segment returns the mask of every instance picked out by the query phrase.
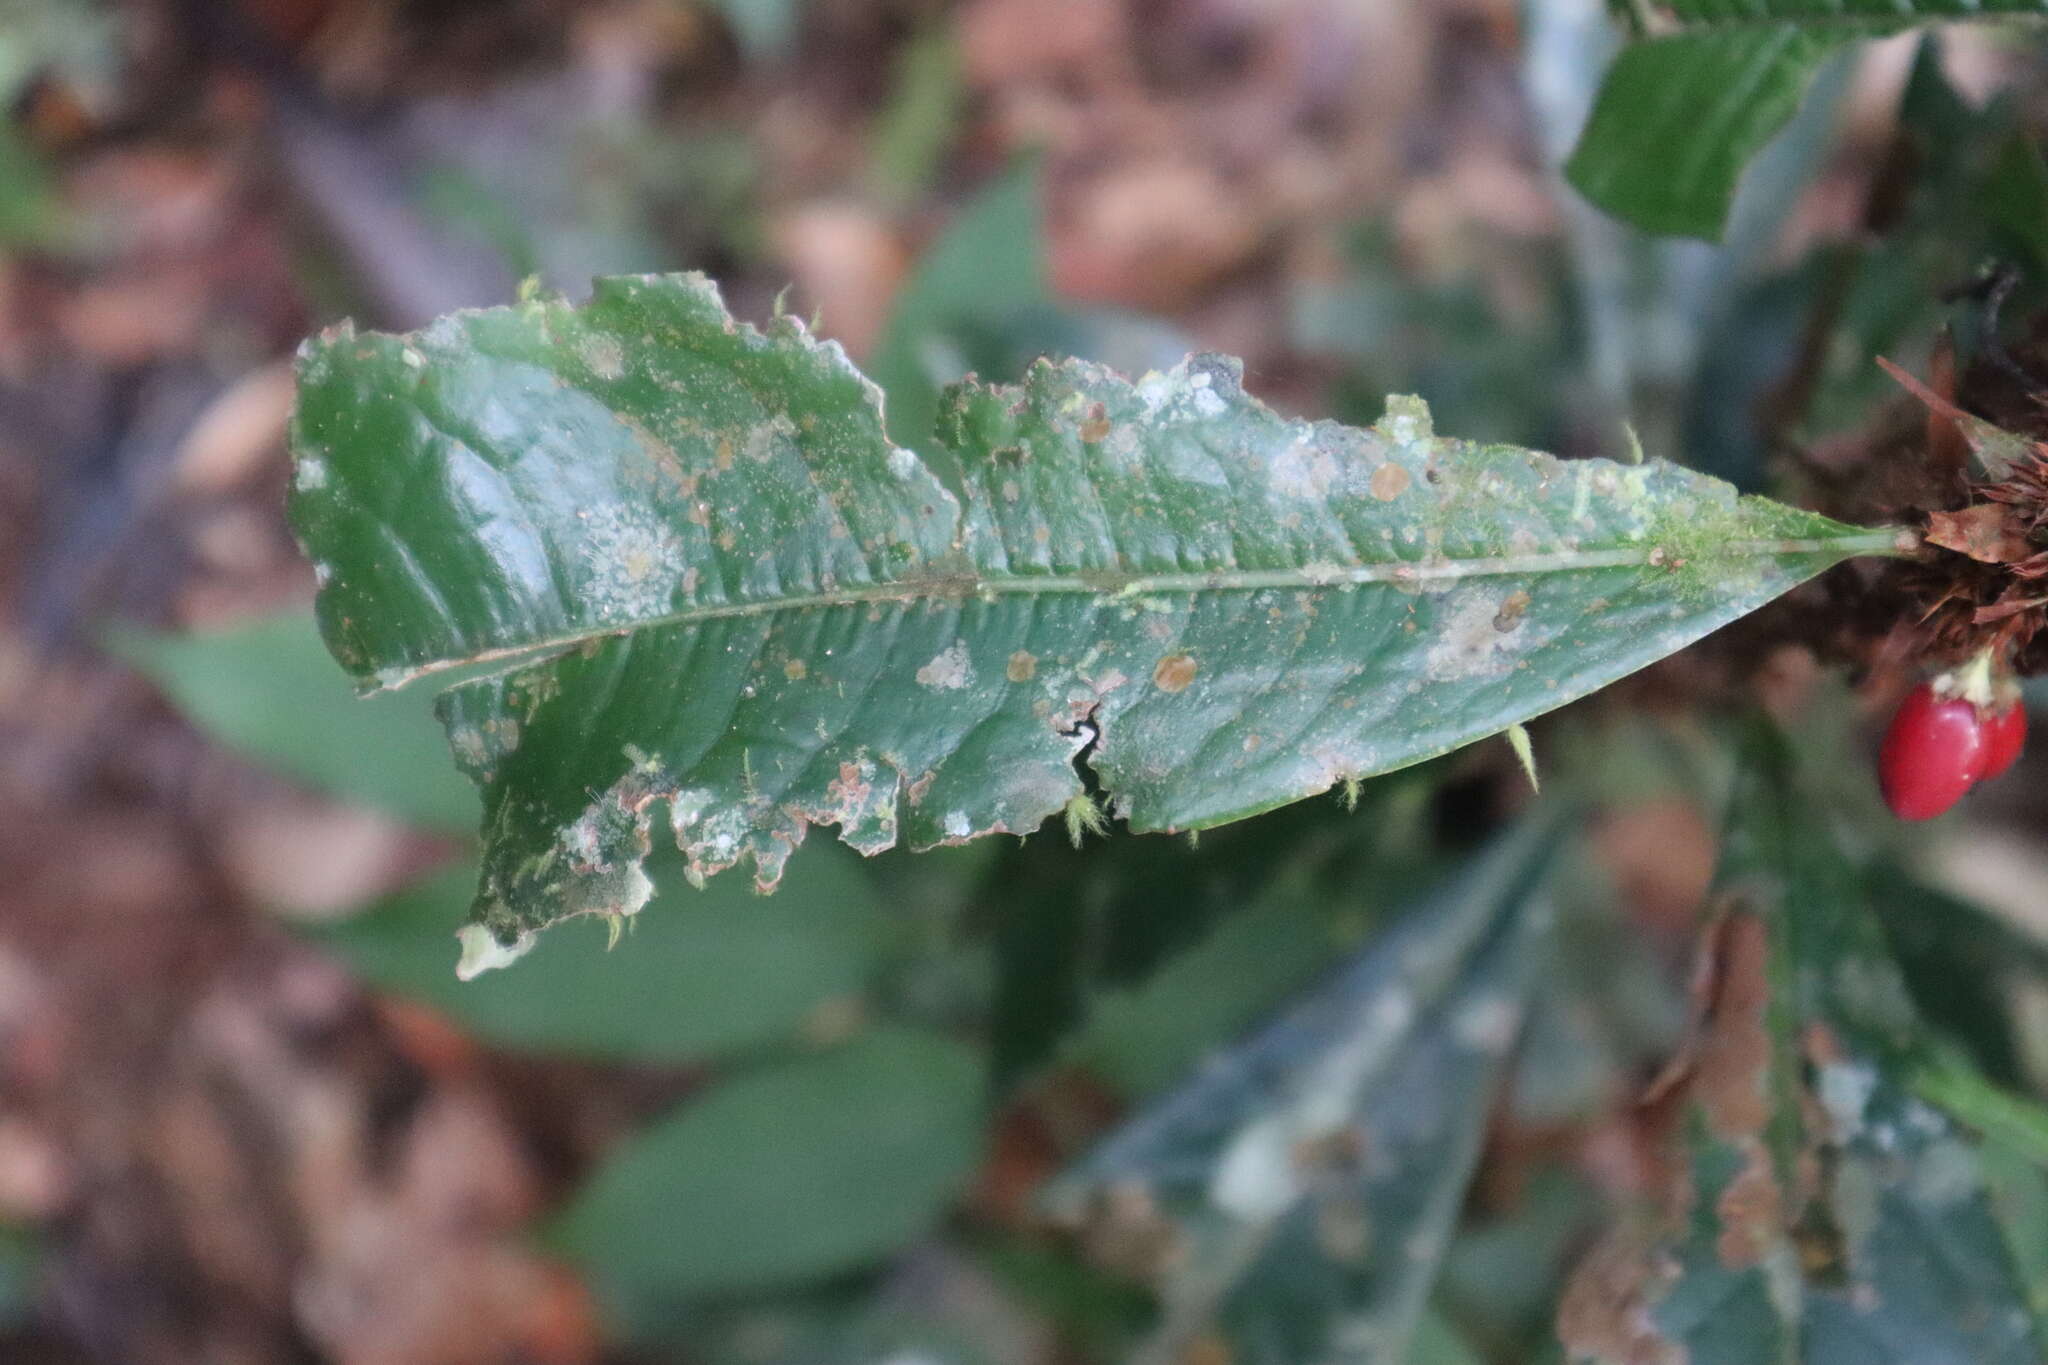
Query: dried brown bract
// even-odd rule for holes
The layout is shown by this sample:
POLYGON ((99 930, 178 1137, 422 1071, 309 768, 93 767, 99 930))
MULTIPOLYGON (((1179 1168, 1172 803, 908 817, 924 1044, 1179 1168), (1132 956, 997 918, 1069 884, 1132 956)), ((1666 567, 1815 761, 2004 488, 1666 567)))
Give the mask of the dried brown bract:
MULTIPOLYGON (((1888 361, 1880 361, 1886 370, 1929 408, 1930 428, 1942 426, 1973 453, 1976 478, 1930 480, 1928 501, 1945 504, 1901 510, 1923 533, 1923 553, 1918 559, 1896 565, 1875 588, 1898 594, 1903 609, 1879 656, 1934 667, 1951 666, 1989 648, 2024 675, 2048 670, 2048 480, 2048 443, 2009 431, 1971 414, 1888 361)), ((1930 441, 1931 460, 1942 442, 1930 441)))

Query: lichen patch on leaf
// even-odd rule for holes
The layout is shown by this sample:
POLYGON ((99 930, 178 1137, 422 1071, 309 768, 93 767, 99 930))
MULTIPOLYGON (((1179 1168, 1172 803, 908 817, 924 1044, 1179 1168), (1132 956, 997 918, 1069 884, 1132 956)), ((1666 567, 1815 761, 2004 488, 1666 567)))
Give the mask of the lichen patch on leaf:
POLYGON ((624 622, 640 620, 668 611, 687 570, 681 540, 649 511, 627 507, 605 507, 588 513, 589 537, 582 554, 588 574, 582 589, 601 617, 624 622))
POLYGON ((615 381, 623 377, 625 369, 625 354, 623 346, 617 338, 603 335, 593 335, 585 338, 582 345, 582 357, 594 375, 601 380, 615 381))
POLYGON ((1288 498, 1302 500, 1317 500, 1328 496, 1341 474, 1334 454, 1305 437, 1282 447, 1272 463, 1270 478, 1273 489, 1288 498))
POLYGON ((920 685, 937 690, 946 691, 963 689, 973 681, 974 674, 968 647, 964 640, 956 640, 916 671, 915 679, 920 685))
POLYGON ((1539 643, 1540 628, 1523 631, 1530 595, 1522 589, 1503 590, 1486 584, 1456 587, 1436 603, 1437 618, 1424 660, 1424 672, 1429 679, 1439 682, 1503 677, 1514 670, 1519 655, 1539 643))

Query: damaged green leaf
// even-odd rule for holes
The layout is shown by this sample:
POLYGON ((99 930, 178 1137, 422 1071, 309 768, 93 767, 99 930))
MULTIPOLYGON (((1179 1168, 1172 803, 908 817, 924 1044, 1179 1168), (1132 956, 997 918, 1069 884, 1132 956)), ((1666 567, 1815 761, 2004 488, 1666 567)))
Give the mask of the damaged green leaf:
POLYGON ((1117 815, 1139 832, 1209 827, 1445 752, 1547 711, 1671 653, 1851 554, 1890 551, 1891 537, 1756 499, 1661 461, 1631 467, 1438 437, 1421 402, 1397 397, 1372 429, 1288 420, 1244 394, 1238 361, 1204 354, 1134 382, 1082 361, 1041 362, 1014 388, 967 381, 947 393, 938 427, 964 496, 884 435, 880 395, 838 348, 781 316, 764 332, 735 322, 702 276, 610 278, 581 309, 555 300, 453 315, 410 337, 325 333, 302 353, 291 515, 322 582, 319 615, 332 652, 366 688, 395 686, 446 669, 493 666, 440 699, 457 761, 484 792, 484 866, 464 963, 471 972, 509 960, 545 925, 575 914, 632 914, 651 893, 642 865, 661 809, 697 880, 745 861, 766 889, 814 822, 865 852, 1032 831, 1083 793, 1083 755, 1117 815))
POLYGON ((1759 736, 1730 823, 1717 903, 1695 979, 1698 1015, 1691 1043, 1644 1102, 1668 1135, 1670 1181, 1661 1204, 1619 1227, 1580 1267, 1559 1309, 1559 1330, 1572 1359, 1608 1365, 1855 1361, 1875 1365, 1944 1360, 2016 1365, 2043 1359, 2026 1296, 1987 1198, 1974 1138, 1913 1088, 1928 1051, 1915 1010, 1856 872, 1797 791, 1777 736, 1759 736))

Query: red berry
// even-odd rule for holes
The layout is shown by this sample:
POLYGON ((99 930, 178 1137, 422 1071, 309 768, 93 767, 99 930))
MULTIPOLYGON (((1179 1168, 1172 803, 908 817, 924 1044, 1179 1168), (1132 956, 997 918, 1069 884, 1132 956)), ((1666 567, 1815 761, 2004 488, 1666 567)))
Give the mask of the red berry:
POLYGON ((1990 748, 1986 727, 1973 704, 1963 699, 1940 700, 1925 682, 1914 689, 1900 705, 1885 736, 1879 755, 1879 785, 1888 807, 1903 820, 1929 819, 1950 809, 1984 773, 1990 748))
POLYGON ((2010 768, 2022 752, 2027 732, 2027 716, 2024 706, 2016 702, 2003 711, 1987 715, 1983 720, 1986 742, 1979 780, 1997 777, 2010 768))

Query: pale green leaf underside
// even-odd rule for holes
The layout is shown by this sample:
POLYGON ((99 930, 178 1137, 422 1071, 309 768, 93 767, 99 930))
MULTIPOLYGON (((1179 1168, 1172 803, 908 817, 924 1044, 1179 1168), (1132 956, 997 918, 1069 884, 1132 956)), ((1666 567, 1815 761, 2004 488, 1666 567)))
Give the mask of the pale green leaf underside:
POLYGON ((1135 830, 1208 827, 1447 751, 1567 702, 1681 647, 1850 554, 1887 548, 1890 538, 1756 499, 1666 463, 1621 466, 1438 438, 1421 403, 1399 398, 1371 430, 1286 419, 1244 394, 1236 361, 1205 354, 1135 383, 1084 362, 1039 363, 1016 388, 968 382, 947 394, 938 428, 965 499, 883 432, 880 396, 839 351, 783 317, 763 332, 732 322, 708 281, 678 276, 606 279, 582 309, 551 301, 451 316, 408 338, 329 332, 303 352, 292 515, 322 580, 320 619, 338 659, 365 684, 393 685, 438 669, 503 658, 506 671, 451 688, 441 706, 458 759, 484 791, 485 862, 472 955, 571 914, 633 912, 648 894, 640 868, 660 808, 698 877, 749 859, 767 887, 811 823, 832 823, 862 851, 1032 830, 1082 791, 1080 754, 1135 830))

